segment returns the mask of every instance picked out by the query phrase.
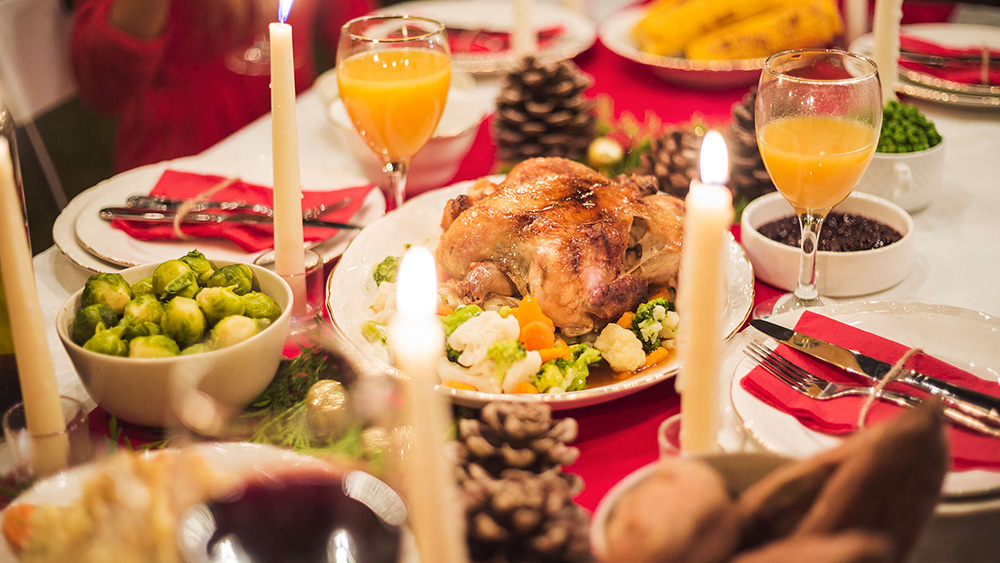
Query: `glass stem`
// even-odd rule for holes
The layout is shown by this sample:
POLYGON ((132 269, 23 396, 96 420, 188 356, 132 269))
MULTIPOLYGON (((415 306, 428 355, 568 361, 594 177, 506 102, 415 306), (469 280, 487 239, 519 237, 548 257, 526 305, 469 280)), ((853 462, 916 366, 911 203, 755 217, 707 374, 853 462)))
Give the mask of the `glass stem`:
POLYGON ((408 167, 408 162, 404 160, 402 161, 389 162, 384 165, 383 170, 387 176, 388 182, 384 194, 386 201, 386 211, 390 211, 401 206, 403 202, 405 192, 408 167))
POLYGON ((827 212, 800 212, 798 215, 801 232, 800 245, 801 249, 799 273, 796 288, 794 292, 795 300, 803 307, 820 305, 820 301, 816 285, 816 256, 820 231, 827 212))

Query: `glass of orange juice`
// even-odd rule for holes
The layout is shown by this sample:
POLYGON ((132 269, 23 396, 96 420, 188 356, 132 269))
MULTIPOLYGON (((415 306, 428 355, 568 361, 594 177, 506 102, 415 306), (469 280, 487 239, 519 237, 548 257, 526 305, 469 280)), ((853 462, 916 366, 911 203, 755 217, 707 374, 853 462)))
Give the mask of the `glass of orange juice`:
POLYGON ((816 255, 820 231, 827 214, 851 193, 871 161, 878 140, 882 117, 881 87, 875 63, 862 55, 832 49, 808 49, 777 53, 766 60, 759 83, 755 111, 756 135, 762 158, 776 188, 795 210, 801 229, 801 255, 799 272, 795 292, 761 304, 754 312, 757 317, 821 304, 816 285, 816 255))
POLYGON ((340 95, 352 123, 365 142, 382 160, 387 178, 386 191, 387 209, 394 209, 403 203, 408 162, 431 137, 438 124, 446 102, 451 73, 450 54, 443 23, 428 18, 405 15, 376 15, 353 19, 343 26, 337 54, 337 72, 340 95))

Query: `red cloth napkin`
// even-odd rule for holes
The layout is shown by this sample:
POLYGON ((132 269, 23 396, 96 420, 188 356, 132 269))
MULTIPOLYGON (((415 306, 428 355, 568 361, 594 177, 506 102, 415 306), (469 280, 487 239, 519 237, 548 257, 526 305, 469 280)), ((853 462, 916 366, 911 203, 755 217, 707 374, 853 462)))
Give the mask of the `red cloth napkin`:
MULTIPOLYGON (((834 434, 845 434, 853 432, 865 397, 845 397, 823 401, 812 399, 793 390, 758 365, 739 382, 743 388, 769 405, 795 417, 803 425, 816 431, 834 434)), ((795 330, 863 353, 885 362, 894 363, 907 352, 908 347, 806 310, 796 325, 795 330)), ((1000 469, 1000 439, 989 437, 949 424, 949 434, 953 468, 959 470, 983 468, 988 469, 1000 469)), ((996 382, 984 380, 942 361, 926 355, 914 355, 905 365, 926 374, 988 394, 1000 397, 1000 386, 996 382)), ((809 371, 832 381, 857 384, 861 382, 843 371, 782 344, 778 348, 779 354, 809 371)), ((869 411, 868 424, 875 425, 898 414, 901 407, 877 400, 869 411)), ((890 384, 892 388, 916 394, 920 392, 901 384, 890 384)))
MULTIPOLYGON (((973 57, 975 60, 963 61, 953 61, 943 66, 933 66, 906 60, 901 56, 899 64, 902 67, 954 82, 970 84, 982 84, 982 63, 981 58, 984 51, 980 48, 951 48, 901 33, 900 38, 901 50, 920 54, 947 57, 973 57)), ((1000 84, 1000 63, 993 62, 987 72, 987 77, 990 84, 1000 84)), ((994 49, 989 51, 989 57, 1000 58, 1000 51, 994 49)))
MULTIPOLYGON (((228 239, 247 252, 258 252, 273 247, 273 229, 271 225, 188 224, 182 226, 182 231, 192 237, 228 239)), ((166 169, 149 195, 181 200, 190 199, 213 188, 226 179, 220 176, 198 174, 166 169)), ((330 192, 303 191, 303 207, 308 208, 324 203, 328 205, 340 199, 352 198, 348 204, 323 216, 324 220, 346 222, 360 209, 374 183, 330 192)), ((212 201, 243 201, 249 204, 273 205, 272 189, 237 180, 230 185, 207 198, 212 201)), ((139 240, 177 240, 171 224, 130 221, 115 218, 112 222, 112 226, 139 240)), ((305 226, 304 237, 306 241, 325 240, 334 235, 337 230, 319 227, 305 226)), ((212 213, 226 213, 213 209, 212 213)))
MULTIPOLYGON (((506 32, 447 28, 449 47, 452 53, 471 53, 502 52, 510 49, 510 34, 506 32)), ((562 24, 538 30, 538 49, 545 49, 556 41, 566 31, 562 24)))

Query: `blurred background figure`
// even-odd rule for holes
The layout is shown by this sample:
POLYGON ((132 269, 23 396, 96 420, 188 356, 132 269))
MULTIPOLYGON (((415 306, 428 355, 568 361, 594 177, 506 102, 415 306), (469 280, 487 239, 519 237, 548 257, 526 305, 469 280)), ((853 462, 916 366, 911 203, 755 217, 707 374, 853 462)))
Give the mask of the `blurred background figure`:
MULTIPOLYGON (((76 0, 70 53, 82 101, 100 112, 118 117, 113 166, 116 172, 159 161, 199 153, 270 110, 270 93, 266 42, 267 24, 277 19, 278 0, 76 0)), ((290 15, 296 59, 296 84, 299 92, 309 87, 317 74, 313 44, 318 34, 331 54, 335 51, 340 26, 349 19, 374 9, 373 0, 296 0, 290 15)))

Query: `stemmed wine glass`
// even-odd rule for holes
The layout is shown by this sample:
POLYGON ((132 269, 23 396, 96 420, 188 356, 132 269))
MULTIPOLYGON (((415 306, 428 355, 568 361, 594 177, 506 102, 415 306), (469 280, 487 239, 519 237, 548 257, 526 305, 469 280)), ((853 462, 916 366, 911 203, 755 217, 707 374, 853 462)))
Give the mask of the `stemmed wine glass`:
POLYGON ((427 18, 404 15, 376 15, 353 19, 343 26, 337 54, 337 72, 340 95, 352 123, 365 142, 382 160, 387 178, 387 209, 394 209, 403 203, 408 161, 431 137, 438 124, 446 102, 451 73, 450 54, 443 23, 427 18))
POLYGON ((759 305, 754 314, 757 318, 821 304, 816 285, 816 253, 821 227, 830 210, 850 194, 870 163, 879 135, 882 117, 881 89, 876 65, 872 60, 857 54, 831 49, 807 49, 777 53, 767 59, 759 82, 755 112, 756 135, 762 158, 776 188, 795 210, 801 227, 801 255, 799 272, 795 292, 759 305))

